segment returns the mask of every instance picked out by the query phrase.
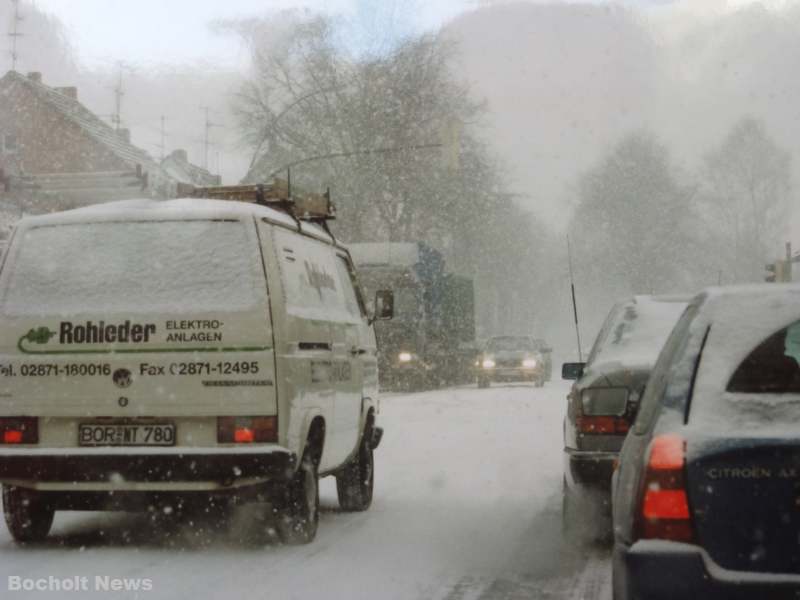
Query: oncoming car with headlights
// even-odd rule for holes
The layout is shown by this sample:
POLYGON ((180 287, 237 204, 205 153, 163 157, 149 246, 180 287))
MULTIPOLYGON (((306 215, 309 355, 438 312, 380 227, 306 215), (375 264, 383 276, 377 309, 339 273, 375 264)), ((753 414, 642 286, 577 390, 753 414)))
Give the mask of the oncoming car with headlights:
MULTIPOLYGON (((12 536, 21 542, 45 538, 56 510, 183 508, 253 502, 271 506, 277 517, 274 528, 286 543, 306 543, 315 537, 319 512, 318 477, 335 475, 339 502, 343 510, 365 510, 371 504, 374 475, 373 451, 382 437, 377 422, 377 366, 375 338, 349 255, 325 229, 292 213, 242 202, 190 198, 170 201, 127 201, 24 219, 18 224, 0 270, 0 465, 5 517, 12 536)), ((390 318, 391 295, 383 292, 376 300, 380 318, 390 318)), ((281 207, 294 202, 279 195, 281 207)))
POLYGON ((532 338, 527 336, 497 336, 489 339, 475 364, 478 387, 483 388, 489 387, 492 382, 512 382, 516 381, 533 382, 538 387, 543 386, 548 377, 547 360, 545 353, 551 349, 543 347, 532 338))

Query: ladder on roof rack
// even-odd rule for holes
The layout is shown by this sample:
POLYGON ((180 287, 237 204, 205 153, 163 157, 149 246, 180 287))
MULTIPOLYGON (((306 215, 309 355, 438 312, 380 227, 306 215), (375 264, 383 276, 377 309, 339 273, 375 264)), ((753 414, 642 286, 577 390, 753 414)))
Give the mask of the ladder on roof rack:
POLYGON ((330 198, 330 193, 320 194, 307 193, 290 187, 288 181, 276 178, 271 185, 259 184, 231 186, 208 186, 200 187, 189 184, 177 183, 177 197, 199 198, 249 202, 283 211, 295 219, 313 222, 321 225, 327 229, 327 221, 336 218, 336 209, 330 198))

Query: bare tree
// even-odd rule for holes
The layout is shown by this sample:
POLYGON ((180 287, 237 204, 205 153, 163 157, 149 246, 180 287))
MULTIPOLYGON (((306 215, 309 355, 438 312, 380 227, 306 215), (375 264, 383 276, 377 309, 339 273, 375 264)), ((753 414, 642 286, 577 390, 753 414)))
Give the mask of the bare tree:
POLYGON ((579 200, 572 226, 579 272, 592 289, 609 301, 627 294, 656 293, 691 290, 701 277, 703 262, 698 240, 697 220, 692 207, 693 188, 680 182, 671 163, 667 149, 649 132, 636 132, 622 139, 598 166, 583 176, 579 188, 579 200))
POLYGON ((248 180, 261 181, 292 167, 292 179, 310 187, 331 187, 340 215, 336 233, 347 241, 424 241, 444 252, 451 269, 475 278, 482 332, 532 330, 532 308, 545 292, 536 271, 546 235, 533 216, 517 207, 504 189, 502 172, 475 131, 485 107, 471 98, 468 87, 454 77, 452 65, 457 49, 437 35, 425 35, 401 41, 392 50, 352 57, 338 43, 337 22, 321 17, 297 21, 279 36, 270 23, 245 27, 253 50, 255 70, 239 95, 236 110, 244 140, 254 151, 248 180))
POLYGON ((747 116, 737 123, 719 146, 707 155, 705 162, 707 219, 716 235, 720 259, 729 278, 737 282, 759 280, 765 262, 776 247, 790 214, 789 197, 791 190, 791 155, 771 140, 762 121, 747 116))
POLYGON ((245 84, 237 104, 237 113, 245 140, 255 150, 248 180, 262 180, 293 165, 293 178, 333 188, 350 238, 367 239, 376 236, 397 240, 426 238, 442 218, 449 217, 441 211, 457 196, 464 199, 460 157, 472 140, 466 128, 480 116, 481 105, 471 100, 467 88, 452 77, 450 63, 454 48, 432 34, 403 42, 390 53, 358 59, 346 56, 337 45, 335 23, 323 16, 297 23, 279 42, 251 34, 255 63, 254 76, 245 84))

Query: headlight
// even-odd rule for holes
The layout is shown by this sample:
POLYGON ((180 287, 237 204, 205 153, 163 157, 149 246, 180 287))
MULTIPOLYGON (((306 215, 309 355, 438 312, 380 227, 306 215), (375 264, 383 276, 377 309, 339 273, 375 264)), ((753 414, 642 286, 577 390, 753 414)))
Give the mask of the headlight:
POLYGON ((405 352, 401 352, 398 356, 398 360, 403 363, 409 362, 411 361, 413 357, 411 353, 405 352))
POLYGON ((529 358, 522 360, 522 366, 525 368, 535 368, 538 364, 536 359, 529 358))
POLYGON ((483 368, 487 369, 494 368, 495 366, 495 361, 487 358, 483 360, 482 364, 483 368))

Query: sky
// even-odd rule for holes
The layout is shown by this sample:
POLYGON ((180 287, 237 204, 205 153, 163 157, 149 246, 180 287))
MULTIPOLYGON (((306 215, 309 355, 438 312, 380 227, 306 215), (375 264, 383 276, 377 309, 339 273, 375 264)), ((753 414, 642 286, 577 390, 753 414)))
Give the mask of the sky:
POLYGON ((227 67, 239 66, 247 63, 247 54, 235 38, 217 33, 208 25, 216 20, 234 19, 279 12, 288 9, 306 8, 312 11, 349 17, 368 27, 376 12, 384 14, 393 8, 403 15, 398 24, 400 33, 436 28, 459 13, 480 4, 469 0, 445 0, 396 2, 391 0, 313 0, 302 2, 292 0, 229 0, 225 2, 190 0, 37 0, 35 4, 41 9, 57 16, 65 24, 82 63, 91 66, 111 62, 121 57, 141 65, 164 63, 182 63, 201 60, 227 67))
MULTIPOLYGON (((200 60, 227 67, 237 67, 247 63, 247 54, 235 38, 215 33, 208 25, 216 19, 233 19, 303 7, 313 11, 346 16, 353 19, 355 26, 371 27, 376 15, 385 21, 387 12, 395 13, 396 34, 436 29, 460 13, 485 5, 503 3, 490 0, 307 0, 228 0, 224 2, 208 0, 34 0, 38 7, 57 16, 65 24, 82 63, 88 66, 100 66, 120 59, 146 66, 161 63, 182 63, 200 60)), ((624 5, 657 10, 667 7, 678 7, 692 12, 707 13, 734 9, 757 0, 621 0, 624 5)), ((779 7, 795 0, 759 0, 763 5, 779 7)), ((604 4, 605 0, 594 0, 589 3, 604 4)))

